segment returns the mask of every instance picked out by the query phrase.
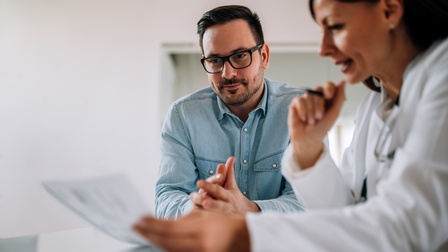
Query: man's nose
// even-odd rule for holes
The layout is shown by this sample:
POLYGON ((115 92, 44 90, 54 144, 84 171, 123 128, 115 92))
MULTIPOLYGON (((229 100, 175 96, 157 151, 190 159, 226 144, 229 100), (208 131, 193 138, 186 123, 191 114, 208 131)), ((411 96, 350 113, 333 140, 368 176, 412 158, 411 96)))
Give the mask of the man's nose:
POLYGON ((236 69, 231 65, 229 61, 225 61, 224 63, 223 61, 223 69, 221 74, 223 78, 231 79, 232 77, 236 76, 236 69))

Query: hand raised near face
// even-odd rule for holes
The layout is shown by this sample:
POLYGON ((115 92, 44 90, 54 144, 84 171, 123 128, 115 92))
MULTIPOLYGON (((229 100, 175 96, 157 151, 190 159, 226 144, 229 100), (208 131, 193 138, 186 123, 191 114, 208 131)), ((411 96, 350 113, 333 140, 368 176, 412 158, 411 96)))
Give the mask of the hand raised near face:
POLYGON ((291 103, 289 107, 288 122, 288 127, 291 138, 291 143, 298 163, 303 170, 315 164, 323 149, 323 141, 328 132, 331 128, 339 115, 341 109, 345 98, 345 91, 344 93, 345 82, 341 81, 337 86, 330 81, 323 86, 316 87, 315 90, 323 93, 322 97, 311 93, 307 93, 302 96, 296 97, 291 103))
POLYGON ((220 164, 217 169, 217 174, 215 178, 208 180, 201 180, 197 182, 197 187, 200 189, 199 192, 190 194, 190 200, 199 208, 206 210, 225 213, 245 214, 247 212, 256 212, 260 211, 258 205, 248 199, 242 194, 237 185, 234 174, 234 166, 235 158, 230 156, 225 165, 220 164))

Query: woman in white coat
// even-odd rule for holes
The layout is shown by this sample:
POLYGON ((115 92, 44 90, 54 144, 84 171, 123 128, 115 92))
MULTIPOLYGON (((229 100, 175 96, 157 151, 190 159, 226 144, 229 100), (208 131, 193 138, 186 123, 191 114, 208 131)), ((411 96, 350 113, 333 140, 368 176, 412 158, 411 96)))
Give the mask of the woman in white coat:
MULTIPOLYGON (((290 106, 289 123, 291 141, 282 163, 283 174, 293 186, 297 197, 308 208, 305 213, 283 215, 271 213, 239 215, 226 215, 199 210, 175 221, 163 221, 148 217, 137 224, 135 229, 153 243, 168 250, 219 251, 427 251, 448 250, 448 19, 448 1, 442 0, 310 0, 311 14, 323 31, 320 55, 331 57, 345 75, 345 81, 335 84, 330 82, 315 89, 323 93, 323 97, 311 93, 295 99, 290 106), (356 115, 356 128, 351 145, 345 152, 340 168, 336 167, 323 143, 323 139, 336 120, 345 98, 344 83, 357 83, 363 81, 372 91, 361 103, 356 115)), ((204 191, 219 193, 219 188, 232 180, 232 157, 227 164, 221 166, 222 176, 213 182, 202 181, 197 185, 204 191)))

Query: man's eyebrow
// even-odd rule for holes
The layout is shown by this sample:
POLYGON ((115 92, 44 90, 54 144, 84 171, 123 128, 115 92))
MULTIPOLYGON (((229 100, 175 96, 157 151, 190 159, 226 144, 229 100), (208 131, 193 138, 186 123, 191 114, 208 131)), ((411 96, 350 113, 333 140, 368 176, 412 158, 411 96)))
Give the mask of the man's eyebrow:
POLYGON ((215 54, 211 54, 207 56, 205 56, 205 58, 216 57, 225 57, 238 52, 243 51, 249 50, 249 48, 241 47, 236 49, 235 49, 230 52, 230 53, 225 55, 215 54))

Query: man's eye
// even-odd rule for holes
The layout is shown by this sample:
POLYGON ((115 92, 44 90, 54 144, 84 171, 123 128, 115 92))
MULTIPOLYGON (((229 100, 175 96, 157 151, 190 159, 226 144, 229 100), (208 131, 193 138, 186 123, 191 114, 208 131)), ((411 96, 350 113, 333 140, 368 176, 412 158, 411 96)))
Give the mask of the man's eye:
POLYGON ((238 53, 233 56, 238 59, 242 59, 246 57, 247 55, 247 53, 245 52, 241 52, 243 53, 238 53))
POLYGON ((240 53, 236 53, 231 56, 231 59, 234 61, 239 61, 246 60, 247 56, 248 58, 248 53, 246 52, 238 52, 240 53))
POLYGON ((207 62, 211 64, 215 64, 219 63, 220 59, 218 58, 210 58, 206 60, 207 62))

